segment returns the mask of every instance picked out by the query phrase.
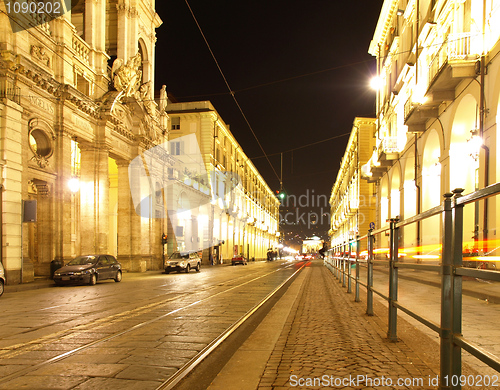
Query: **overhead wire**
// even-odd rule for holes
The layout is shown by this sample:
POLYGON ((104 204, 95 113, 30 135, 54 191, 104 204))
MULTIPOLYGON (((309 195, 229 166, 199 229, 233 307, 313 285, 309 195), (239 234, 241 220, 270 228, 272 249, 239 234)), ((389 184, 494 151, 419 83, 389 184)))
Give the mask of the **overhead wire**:
MULTIPOLYGON (((322 140, 311 143, 294 148, 275 153, 269 154, 266 156, 273 156, 278 155, 284 153, 292 152, 301 149, 306 148, 312 146, 335 139, 350 135, 352 133, 348 132, 350 133, 345 133, 338 135, 322 140)), ((250 158, 250 160, 253 160, 265 157, 263 156, 255 156, 257 157, 250 158)))
POLYGON ((235 91, 232 90, 220 66, 214 53, 211 48, 209 43, 194 13, 190 5, 188 0, 184 0, 208 48, 227 87, 232 97, 242 116, 254 137, 256 141, 268 162, 271 168, 279 181, 281 182, 280 176, 279 176, 269 158, 256 134, 253 128, 245 114, 237 99, 235 95, 235 91))

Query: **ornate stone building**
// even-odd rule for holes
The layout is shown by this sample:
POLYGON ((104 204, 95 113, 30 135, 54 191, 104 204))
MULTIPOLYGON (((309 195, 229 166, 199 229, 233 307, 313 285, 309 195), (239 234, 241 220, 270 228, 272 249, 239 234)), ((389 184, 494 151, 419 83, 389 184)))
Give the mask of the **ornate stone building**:
POLYGON ((151 0, 96 0, 78 2, 72 10, 55 18, 41 20, 40 14, 0 14, 0 169, 2 178, 0 195, 1 259, 6 269, 8 285, 31 280, 37 275, 49 275, 51 260, 66 260, 81 253, 104 252, 116 255, 126 269, 136 271, 161 268, 161 235, 165 228, 165 219, 142 218, 134 211, 129 182, 129 164, 132 159, 154 146, 165 142, 167 138, 165 105, 166 97, 158 105, 154 100, 155 29, 162 24, 151 0))

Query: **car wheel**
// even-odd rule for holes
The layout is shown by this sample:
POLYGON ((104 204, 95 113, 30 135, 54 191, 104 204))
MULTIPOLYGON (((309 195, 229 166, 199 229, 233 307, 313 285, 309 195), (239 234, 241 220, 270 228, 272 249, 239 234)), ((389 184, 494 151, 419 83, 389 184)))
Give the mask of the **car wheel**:
POLYGON ((96 274, 91 274, 90 276, 89 285, 95 285, 97 281, 97 277, 96 274))
POLYGON ((3 295, 4 291, 4 281, 2 280, 0 280, 0 296, 3 295))
POLYGON ((196 269, 195 267, 196 272, 200 272, 200 263, 197 263, 196 269))
POLYGON ((189 264, 186 266, 185 273, 189 273, 190 271, 190 265, 189 264))
POLYGON ((116 275, 115 280, 114 278, 115 282, 120 282, 122 279, 122 271, 119 270, 116 275))

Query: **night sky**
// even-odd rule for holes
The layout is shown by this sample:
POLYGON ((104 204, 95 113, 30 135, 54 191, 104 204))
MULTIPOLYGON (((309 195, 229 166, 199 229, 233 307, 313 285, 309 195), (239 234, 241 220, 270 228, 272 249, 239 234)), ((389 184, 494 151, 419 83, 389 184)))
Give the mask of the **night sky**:
MULTIPOLYGON (((230 125, 232 133, 273 190, 279 190, 280 155, 283 151, 283 185, 287 193, 296 197, 309 194, 309 205, 312 201, 311 194, 329 196, 356 116, 375 116, 375 93, 369 89, 369 81, 376 71, 376 59, 367 53, 384 0, 335 1, 331 0, 283 1, 279 0, 252 1, 236 0, 189 0, 189 4, 243 112, 274 167, 274 173, 229 91, 191 14, 185 0, 156 0, 156 9, 164 24, 157 29, 156 87, 166 84, 169 93, 179 101, 210 100, 226 123, 230 125)), ((329 226, 327 218, 314 226, 307 223, 308 216, 304 216, 305 223, 289 227, 302 237, 316 234, 325 239, 329 226)), ((301 216, 309 209, 291 210, 301 216)), ((323 212, 329 212, 329 208, 322 199, 323 212)), ((319 216, 321 207, 313 209, 319 216)))

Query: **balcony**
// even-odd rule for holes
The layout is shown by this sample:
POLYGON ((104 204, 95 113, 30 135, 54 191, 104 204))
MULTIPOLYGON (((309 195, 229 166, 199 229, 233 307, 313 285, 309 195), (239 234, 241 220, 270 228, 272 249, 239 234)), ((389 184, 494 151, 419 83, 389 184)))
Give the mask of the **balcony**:
POLYGON ((440 48, 430 62, 428 77, 429 87, 427 95, 436 103, 454 100, 455 96, 455 87, 465 78, 476 77, 476 64, 479 58, 481 50, 481 37, 476 34, 468 33, 462 33, 450 34, 447 40, 440 48))
POLYGON ((424 104, 419 102, 414 101, 411 95, 405 103, 404 108, 405 125, 408 125, 408 133, 419 133, 425 131, 425 125, 427 121, 432 118, 437 118, 439 113, 438 105, 432 105, 428 103, 424 104))
POLYGON ((361 167, 361 177, 363 180, 367 180, 368 183, 372 183, 376 182, 379 178, 381 178, 384 172, 383 170, 378 170, 371 166, 371 160, 368 161, 368 162, 361 167))
POLYGON ((378 150, 378 161, 388 166, 392 165, 392 161, 399 159, 399 151, 397 143, 397 137, 390 136, 384 138, 380 144, 378 150))
POLYGON ((406 102, 404 108, 404 113, 405 123, 408 127, 408 132, 413 133, 419 133, 425 131, 425 125, 428 119, 438 118, 439 112, 439 107, 443 102, 455 100, 455 89, 460 82, 464 79, 476 76, 476 64, 479 58, 480 42, 481 37, 476 34, 468 33, 463 33, 449 34, 447 39, 430 59, 429 66, 426 70, 427 76, 426 80, 427 84, 425 96, 425 101, 412 94, 406 102))

